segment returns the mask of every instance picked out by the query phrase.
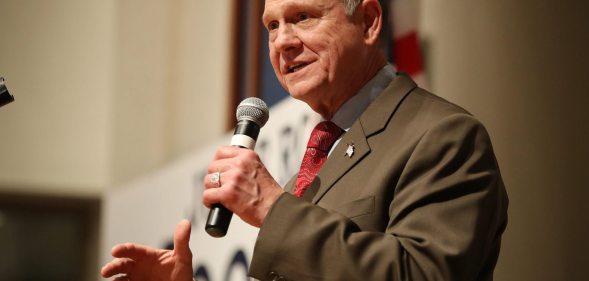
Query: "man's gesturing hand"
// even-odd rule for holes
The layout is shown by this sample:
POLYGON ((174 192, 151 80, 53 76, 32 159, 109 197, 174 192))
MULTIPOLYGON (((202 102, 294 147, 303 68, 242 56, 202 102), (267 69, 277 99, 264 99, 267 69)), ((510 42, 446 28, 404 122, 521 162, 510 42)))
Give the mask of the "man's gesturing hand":
POLYGON ((191 228, 190 222, 186 220, 182 220, 177 224, 174 236, 174 250, 168 250, 156 249, 151 247, 129 243, 121 244, 114 246, 112 250, 112 256, 116 258, 102 267, 101 274, 103 277, 108 278, 118 274, 124 274, 124 276, 115 277, 114 281, 192 281, 192 254, 189 248, 189 243, 191 228))
POLYGON ((215 158, 208 167, 208 174, 204 179, 205 190, 203 194, 203 204, 208 207, 216 203, 220 203, 233 212, 246 222, 257 227, 261 226, 268 212, 274 203, 283 192, 282 188, 278 184, 269 173, 259 158, 258 154, 254 151, 247 149, 229 146, 223 146, 217 150, 215 158), (211 180, 212 174, 217 172, 221 174, 218 182, 211 180))

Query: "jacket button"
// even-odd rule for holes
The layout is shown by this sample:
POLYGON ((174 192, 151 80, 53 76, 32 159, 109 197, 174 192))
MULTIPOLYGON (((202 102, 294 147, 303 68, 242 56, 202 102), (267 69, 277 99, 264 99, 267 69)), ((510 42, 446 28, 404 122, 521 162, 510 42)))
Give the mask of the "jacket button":
POLYGON ((269 272, 268 275, 268 279, 274 281, 278 280, 279 276, 277 273, 272 271, 273 272, 269 272))

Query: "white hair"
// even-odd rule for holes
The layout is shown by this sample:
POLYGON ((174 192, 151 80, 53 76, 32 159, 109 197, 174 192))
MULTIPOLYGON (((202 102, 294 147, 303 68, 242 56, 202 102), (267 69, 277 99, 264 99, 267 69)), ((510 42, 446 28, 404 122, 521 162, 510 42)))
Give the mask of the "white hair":
POLYGON ((353 15, 357 6, 363 1, 361 0, 343 0, 343 2, 346 14, 349 16, 353 15))

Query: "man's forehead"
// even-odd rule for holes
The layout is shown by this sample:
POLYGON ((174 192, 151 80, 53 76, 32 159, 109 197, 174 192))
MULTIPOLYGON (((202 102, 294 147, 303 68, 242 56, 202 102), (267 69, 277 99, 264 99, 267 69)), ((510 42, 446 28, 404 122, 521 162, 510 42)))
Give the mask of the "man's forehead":
POLYGON ((318 8, 325 8, 331 6, 336 3, 342 3, 342 0, 266 0, 263 14, 262 19, 275 16, 275 14, 279 13, 285 10, 290 10, 299 7, 299 8, 312 6, 318 8))

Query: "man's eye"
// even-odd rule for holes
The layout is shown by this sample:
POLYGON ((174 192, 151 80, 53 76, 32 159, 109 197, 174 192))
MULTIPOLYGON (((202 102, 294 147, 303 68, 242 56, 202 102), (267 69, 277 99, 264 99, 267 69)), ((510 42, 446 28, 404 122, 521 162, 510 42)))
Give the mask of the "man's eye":
POLYGON ((308 19, 309 19, 309 15, 305 13, 299 13, 298 16, 298 21, 304 21, 308 19))
POLYGON ((269 31, 277 29, 279 26, 278 22, 277 21, 274 21, 270 22, 267 26, 267 28, 269 31))

